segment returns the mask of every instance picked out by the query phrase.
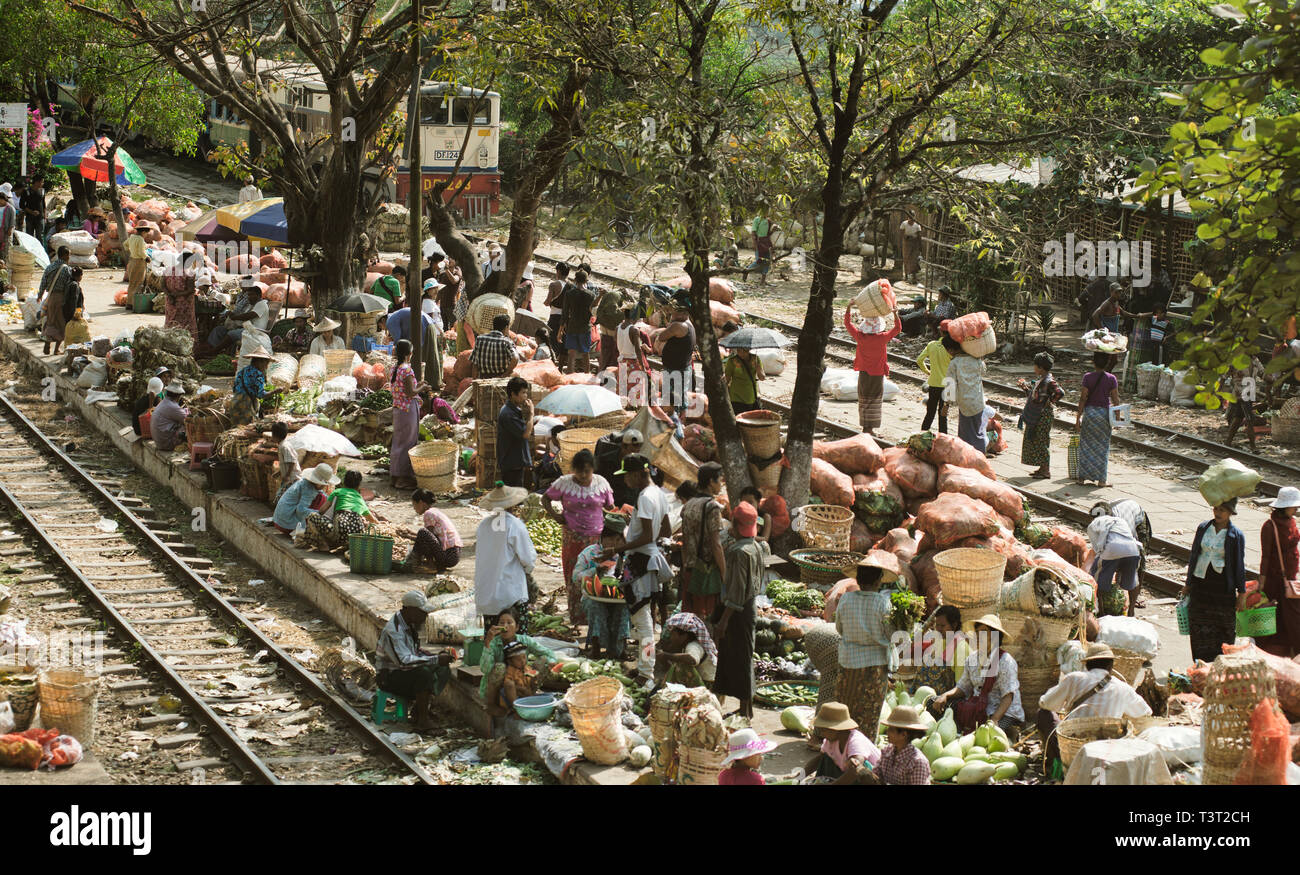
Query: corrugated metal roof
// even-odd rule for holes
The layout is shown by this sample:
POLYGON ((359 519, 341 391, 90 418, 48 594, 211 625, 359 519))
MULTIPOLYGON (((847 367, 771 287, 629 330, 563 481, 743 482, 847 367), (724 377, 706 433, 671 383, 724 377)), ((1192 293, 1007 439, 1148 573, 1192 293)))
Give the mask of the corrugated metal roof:
MULTIPOLYGON (((958 177, 974 182, 1000 185, 1010 181, 1034 187, 1050 180, 1055 171, 1055 167, 1047 166, 1045 175, 1040 175, 1040 163, 1036 161, 1026 166, 1018 166, 1005 163, 972 165, 955 171, 958 177)), ((1131 209, 1139 208, 1140 204, 1132 203, 1127 198, 1137 190, 1136 177, 1127 180, 1108 196, 1098 196, 1095 200, 1107 202, 1118 196, 1124 207, 1131 209)), ((1184 218, 1195 218, 1186 197, 1177 193, 1174 197, 1174 214, 1184 218)))

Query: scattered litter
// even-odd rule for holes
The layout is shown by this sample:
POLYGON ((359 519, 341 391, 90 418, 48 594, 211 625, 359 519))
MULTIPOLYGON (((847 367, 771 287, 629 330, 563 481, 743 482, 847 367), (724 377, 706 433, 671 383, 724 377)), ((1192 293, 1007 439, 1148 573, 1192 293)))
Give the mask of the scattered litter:
POLYGON ((389 740, 394 744, 402 747, 423 742, 423 737, 416 733, 398 732, 394 732, 389 734, 389 740))
POLYGON ((293 654, 300 662, 309 663, 317 657, 313 650, 307 649, 309 650, 303 650, 293 654))
POLYGON ((251 579, 248 581, 248 585, 253 586, 259 586, 267 582, 263 579, 251 579))
POLYGON ((255 625, 261 628, 269 629, 276 627, 276 620, 268 618, 263 620, 258 621, 255 625))
POLYGON ((101 517, 95 525, 95 528, 100 531, 106 533, 111 533, 117 531, 119 525, 117 521, 101 517))
POLYGON ((118 755, 118 759, 122 761, 133 761, 139 759, 139 754, 133 751, 126 751, 118 755))
POLYGON ((254 656, 252 660, 254 663, 262 661, 260 660, 269 653, 269 650, 263 649, 257 652, 254 656))

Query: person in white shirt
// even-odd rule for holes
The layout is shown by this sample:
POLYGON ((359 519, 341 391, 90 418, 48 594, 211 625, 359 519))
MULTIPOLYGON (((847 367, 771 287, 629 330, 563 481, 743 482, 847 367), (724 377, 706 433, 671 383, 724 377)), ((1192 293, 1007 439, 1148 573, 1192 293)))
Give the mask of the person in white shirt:
POLYGON ((260 189, 255 185, 252 177, 245 177, 245 184, 239 192, 238 203, 242 203, 264 199, 260 189))
POLYGON ((311 355, 323 356, 326 350, 345 349, 346 345, 342 337, 335 334, 335 329, 342 327, 340 322, 327 317, 316 324, 313 329, 317 336, 313 339, 309 349, 311 355))
POLYGON ((529 494, 525 488, 498 485, 480 499, 479 506, 491 512, 479 523, 476 532, 475 591, 476 609, 484 617, 486 628, 494 625, 499 614, 505 609, 528 604, 531 596, 531 574, 537 562, 537 553, 525 524, 511 509, 523 504, 529 494))
POLYGON ((1152 708, 1129 684, 1113 673, 1114 653, 1106 644, 1094 643, 1089 645, 1085 654, 1085 670, 1064 674, 1058 683, 1043 694, 1039 701, 1040 709, 1037 716, 1040 737, 1048 740, 1044 758, 1044 768, 1049 770, 1053 759, 1060 757, 1054 730, 1063 716, 1127 718, 1140 718, 1152 715, 1152 708))
POLYGON ((247 312, 242 331, 239 336, 240 344, 240 369, 248 363, 248 356, 253 352, 259 350, 268 350, 272 348, 272 340, 268 332, 270 320, 269 304, 262 296, 262 287, 254 281, 252 285, 245 285, 246 291, 253 303, 247 312))
MULTIPOLYGON (((625 532, 625 562, 631 576, 629 604, 632 636, 638 643, 637 667, 640 678, 652 688, 655 664, 655 647, 654 624, 651 608, 656 596, 674 573, 657 541, 670 532, 668 496, 650 480, 649 462, 644 455, 632 454, 623 458, 620 470, 614 473, 623 476, 627 487, 637 494, 636 511, 625 532)), ((613 556, 601 554, 607 559, 613 556)))
POLYGON ((1087 530, 1095 556, 1091 572, 1097 582, 1099 603, 1103 607, 1107 606, 1107 600, 1120 595, 1112 590, 1117 573, 1119 577, 1119 586, 1127 595, 1126 616, 1134 616, 1137 589, 1142 548, 1127 521, 1119 517, 1103 514, 1092 518, 1087 530))
POLYGON ((1020 724, 1025 718, 1020 693, 1017 664, 1014 658, 1001 647, 1005 631, 998 617, 993 614, 986 614, 975 621, 975 644, 966 660, 964 671, 954 688, 939 695, 930 705, 932 712, 940 713, 951 704, 965 699, 984 700, 983 712, 964 723, 960 708, 956 716, 960 731, 969 732, 986 720, 996 723, 1015 739, 1020 724))
POLYGON ((422 288, 422 312, 433 320, 435 330, 439 333, 445 330, 441 310, 437 302, 437 296, 445 287, 434 278, 429 278, 424 281, 422 288))

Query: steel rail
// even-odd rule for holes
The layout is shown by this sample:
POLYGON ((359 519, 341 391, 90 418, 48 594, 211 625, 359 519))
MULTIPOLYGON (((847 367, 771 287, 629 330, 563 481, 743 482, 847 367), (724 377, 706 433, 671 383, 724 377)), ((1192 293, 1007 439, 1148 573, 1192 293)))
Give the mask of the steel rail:
MULTIPOLYGON (((378 749, 385 757, 415 774, 425 785, 438 783, 418 763, 369 723, 367 719, 320 682, 297 661, 247 619, 88 472, 59 448, 7 397, 0 394, 1 410, 17 423, 33 440, 37 449, 53 457, 68 472, 90 490, 94 498, 107 505, 128 522, 134 533, 145 541, 155 555, 191 588, 199 590, 216 611, 275 658, 281 674, 289 676, 296 689, 305 689, 314 700, 323 701, 362 742, 378 749)), ((267 784, 283 783, 223 721, 113 605, 103 593, 79 571, 75 563, 57 545, 11 491, 0 482, 0 493, 24 518, 41 541, 121 631, 136 643, 172 684, 179 696, 193 707, 209 727, 215 727, 222 737, 218 743, 232 751, 246 770, 267 784)))

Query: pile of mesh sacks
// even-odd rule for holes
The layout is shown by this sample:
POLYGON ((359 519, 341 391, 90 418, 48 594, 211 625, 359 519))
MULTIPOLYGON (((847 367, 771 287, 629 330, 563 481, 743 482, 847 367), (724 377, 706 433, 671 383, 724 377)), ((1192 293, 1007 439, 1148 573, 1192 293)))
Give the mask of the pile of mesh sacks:
POLYGON ((900 575, 912 590, 927 597, 927 611, 940 604, 940 586, 932 558, 939 552, 956 547, 991 548, 1007 557, 1004 579, 1013 581, 1031 567, 1052 567, 1067 579, 1093 585, 1086 569, 1094 555, 1084 535, 1064 525, 1048 528, 1031 523, 1019 492, 998 480, 984 455, 954 436, 925 432, 913 435, 901 446, 883 449, 869 435, 861 434, 837 441, 814 442, 810 489, 822 502, 847 507, 854 512, 850 549, 876 557, 900 575))

